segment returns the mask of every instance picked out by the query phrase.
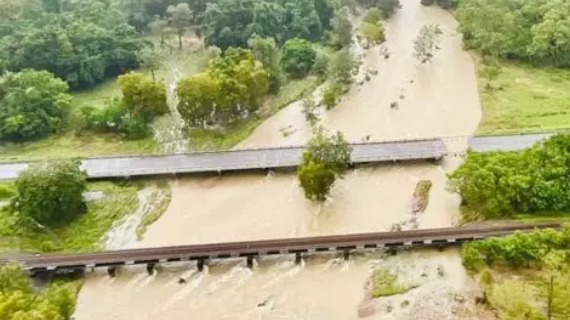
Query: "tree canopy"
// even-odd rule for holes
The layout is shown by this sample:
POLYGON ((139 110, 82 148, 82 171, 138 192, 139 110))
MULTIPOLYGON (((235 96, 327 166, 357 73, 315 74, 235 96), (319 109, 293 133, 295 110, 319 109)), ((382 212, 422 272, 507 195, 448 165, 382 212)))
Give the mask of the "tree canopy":
POLYGON ((176 91, 179 101, 177 108, 182 117, 193 127, 204 127, 209 124, 225 125, 242 117, 246 117, 257 111, 260 106, 261 98, 267 93, 269 84, 269 74, 260 62, 254 59, 253 53, 249 50, 238 48, 229 48, 222 57, 211 60, 206 72, 179 80, 176 91))
POLYGON ((0 267, 0 319, 9 320, 21 320, 25 319, 44 320, 65 320, 70 319, 73 314, 75 307, 75 296, 79 286, 72 283, 53 283, 46 288, 39 292, 35 292, 30 281, 27 276, 17 264, 9 264, 0 267))
POLYGON ((17 72, 26 69, 46 70, 65 80, 73 88, 90 86, 99 82, 107 76, 119 74, 138 66, 137 53, 142 47, 143 40, 137 37, 136 31, 127 21, 119 6, 114 2, 99 0, 87 0, 89 1, 65 2, 65 6, 44 10, 49 2, 28 1, 26 5, 10 13, 8 17, 0 20, 0 72, 10 71, 17 72))
POLYGON ((83 195, 87 186, 86 180, 87 176, 85 172, 80 169, 80 163, 76 161, 52 161, 32 165, 21 173, 15 183, 17 194, 13 201, 13 207, 19 218, 27 222, 29 218, 34 225, 38 223, 45 226, 56 226, 64 224, 73 219, 85 210, 83 195))
POLYGON ((148 77, 140 73, 134 72, 130 72, 119 77, 118 80, 123 96, 123 101, 131 116, 134 117, 141 117, 146 122, 151 121, 154 117, 168 113, 169 109, 167 104, 165 87, 163 83, 153 81, 148 77))
POLYGON ((491 0, 460 0, 457 9, 457 16, 460 23, 460 30, 464 36, 464 41, 468 48, 479 49, 482 53, 505 58, 512 58, 524 60, 536 63, 546 63, 564 67, 570 67, 570 6, 570 2, 562 0, 540 0, 532 1, 510 0, 499 1, 491 0))
POLYGON ((280 46, 289 39, 298 38, 314 41, 320 40, 323 36, 326 29, 330 27, 330 20, 332 16, 333 8, 327 0, 294 0, 290 1, 266 0, 262 1, 250 0, 221 0, 216 2, 208 3, 204 14, 205 41, 209 45, 215 45, 223 49, 230 47, 245 47, 249 38, 254 34, 264 38, 273 37, 280 46))
POLYGON ((69 85, 45 71, 25 71, 18 73, 8 73, 0 78, 0 140, 19 141, 30 140, 45 137, 60 129, 71 105, 71 96, 67 93, 69 85))
POLYGON ((449 185, 451 190, 460 194, 470 218, 485 218, 508 217, 516 213, 535 213, 543 211, 570 211, 570 186, 567 182, 567 178, 570 174, 570 135, 557 135, 545 141, 537 144, 531 148, 520 152, 493 152, 483 153, 469 152, 465 162, 449 176, 449 185))
POLYGON ((303 189, 307 199, 321 202, 325 200, 331 189, 336 179, 343 176, 351 163, 350 156, 352 151, 344 137, 340 132, 329 136, 322 127, 318 127, 315 131, 314 135, 309 142, 306 150, 303 154, 302 164, 298 168, 297 174, 300 184, 303 189))
POLYGON ((305 40, 294 38, 296 39, 291 39, 286 42, 283 48, 283 55, 281 61, 283 69, 293 77, 304 77, 311 69, 315 62, 317 54, 313 48, 311 43, 305 40))

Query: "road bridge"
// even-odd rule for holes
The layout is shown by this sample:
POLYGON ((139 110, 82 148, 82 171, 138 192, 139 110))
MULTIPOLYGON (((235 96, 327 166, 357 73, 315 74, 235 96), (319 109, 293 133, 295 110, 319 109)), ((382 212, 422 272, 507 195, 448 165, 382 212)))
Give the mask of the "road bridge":
MULTIPOLYGON (((304 147, 299 145, 290 147, 249 149, 212 152, 199 152, 163 155, 147 155, 104 157, 96 157, 84 159, 81 164, 91 179, 113 178, 178 174, 256 170, 287 168, 294 168, 300 164, 304 147)), ((503 150, 508 151, 524 149, 548 137, 548 134, 465 137, 457 137, 379 142, 371 142, 351 144, 353 150, 350 161, 354 164, 392 162, 416 160, 437 160, 449 154, 445 146, 445 139, 463 139, 467 140, 471 149, 482 152, 503 150)), ((28 167, 29 163, 0 163, 0 180, 9 180, 17 178, 20 172, 28 167)))
MULTIPOLYGON (((475 226, 429 229, 395 232, 387 232, 280 239, 223 243, 200 244, 153 248, 132 249, 80 254, 49 254, 15 259, 27 270, 33 274, 45 272, 61 272, 83 270, 88 268, 107 267, 111 276, 115 275, 115 268, 121 266, 142 264, 147 266, 147 270, 152 273, 154 266, 160 263, 184 261, 196 261, 200 271, 208 260, 217 259, 237 258, 242 257, 246 259, 248 266, 252 267, 254 258, 267 255, 294 254, 298 263, 304 254, 323 252, 342 252, 347 259, 351 251, 366 249, 393 249, 401 247, 409 247, 450 246, 491 237, 508 235, 516 231, 527 232, 539 229, 550 228, 560 228, 560 224, 510 224, 495 226, 475 226)), ((11 259, 0 259, 0 265, 10 263, 11 259)))
MULTIPOLYGON (((237 171, 288 168, 294 168, 300 164, 304 147, 297 146, 293 147, 253 149, 212 152, 199 152, 179 154, 88 158, 81 162, 88 175, 91 179, 104 178, 146 176, 176 174, 237 171)), ((442 139, 421 140, 369 143, 350 144, 353 149, 351 160, 353 164, 375 163, 416 160, 437 160, 443 157, 447 152, 442 139)), ((0 165, 0 180, 6 180, 15 179, 21 171, 27 168, 30 163, 6 163, 0 165)))

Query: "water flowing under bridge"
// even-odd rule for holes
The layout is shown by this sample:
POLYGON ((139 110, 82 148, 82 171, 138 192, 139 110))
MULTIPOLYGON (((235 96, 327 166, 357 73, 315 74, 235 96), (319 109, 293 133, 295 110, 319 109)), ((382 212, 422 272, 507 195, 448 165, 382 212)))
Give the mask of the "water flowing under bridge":
POLYGON ((15 259, 0 259, 0 265, 15 261, 19 262, 29 273, 82 271, 88 268, 107 267, 110 275, 114 276, 117 267, 128 265, 147 265, 147 272, 152 273, 155 265, 162 263, 185 261, 195 261, 200 271, 206 262, 214 259, 245 258, 249 267, 253 266, 253 259, 261 256, 272 255, 295 254, 297 263, 302 259, 302 255, 321 252, 342 252, 347 260, 351 251, 370 249, 386 249, 393 250, 400 247, 444 247, 487 238, 507 235, 517 231, 524 232, 548 228, 560 228, 560 224, 522 224, 518 223, 493 226, 475 226, 429 229, 394 232, 386 232, 295 238, 219 243, 121 250, 91 253, 73 254, 47 254, 15 259))

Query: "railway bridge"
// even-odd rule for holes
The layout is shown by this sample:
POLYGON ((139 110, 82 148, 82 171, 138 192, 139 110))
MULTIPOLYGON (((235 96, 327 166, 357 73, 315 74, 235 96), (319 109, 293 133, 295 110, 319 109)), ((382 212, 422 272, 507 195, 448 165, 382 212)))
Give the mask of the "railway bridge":
POLYGON ((385 232, 309 237, 220 243, 198 244, 153 248, 132 249, 78 254, 47 254, 15 259, 0 259, 0 265, 8 263, 15 260, 33 275, 39 273, 61 273, 79 271, 94 268, 107 267, 109 275, 114 276, 117 267, 133 265, 146 265, 148 273, 152 273, 156 265, 162 263, 185 261, 196 261, 197 269, 202 270, 205 264, 210 260, 236 258, 245 258, 249 267, 253 267, 253 260, 262 256, 275 255, 295 255, 297 263, 301 261, 303 255, 324 252, 333 252, 342 253, 347 260, 351 252, 367 249, 382 249, 393 250, 404 247, 440 247, 451 246, 492 237, 504 236, 517 231, 524 232, 548 228, 560 228, 560 224, 552 223, 548 224, 513 224, 494 226, 475 226, 429 229, 395 232, 385 232))

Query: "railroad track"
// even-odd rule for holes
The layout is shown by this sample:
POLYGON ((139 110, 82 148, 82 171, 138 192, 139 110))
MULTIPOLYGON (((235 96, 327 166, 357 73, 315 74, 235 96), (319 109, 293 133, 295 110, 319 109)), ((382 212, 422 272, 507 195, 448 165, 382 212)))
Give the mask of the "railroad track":
POLYGON ((516 231, 525 232, 547 228, 559 228, 561 224, 551 223, 548 224, 514 224, 498 226, 477 226, 429 229, 395 232, 385 232, 342 235, 278 239, 220 243, 200 244, 154 248, 133 249, 77 254, 48 254, 16 259, 0 259, 0 264, 5 264, 15 260, 32 274, 44 272, 65 272, 100 267, 108 267, 109 273, 113 276, 116 267, 128 265, 147 265, 147 270, 151 272, 156 264, 169 262, 186 261, 197 261, 198 269, 202 269, 207 260, 245 257, 249 266, 253 265, 253 258, 268 255, 294 254, 299 262, 303 254, 323 252, 342 252, 347 259, 350 252, 365 249, 393 249, 401 247, 427 247, 431 246, 444 247, 487 238, 507 235, 516 231))

